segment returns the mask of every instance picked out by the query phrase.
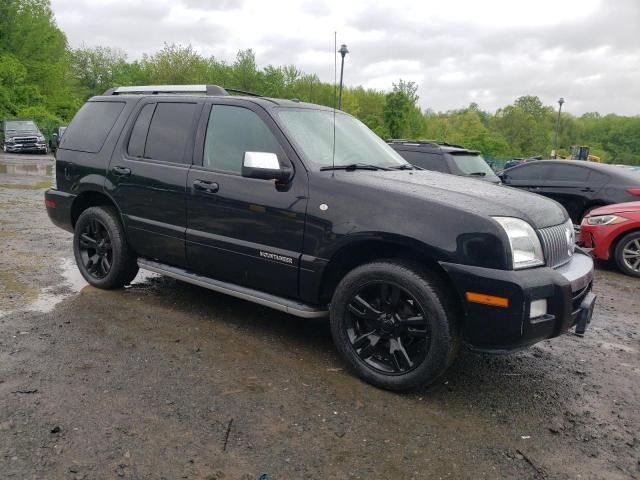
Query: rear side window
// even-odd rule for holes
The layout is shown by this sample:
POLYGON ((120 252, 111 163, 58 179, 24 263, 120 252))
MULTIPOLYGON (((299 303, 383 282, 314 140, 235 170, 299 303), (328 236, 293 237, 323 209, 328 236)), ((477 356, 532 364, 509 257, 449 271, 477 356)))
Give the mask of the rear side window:
POLYGON ((65 132, 65 134, 61 141, 60 148, 91 153, 96 153, 101 150, 108 135, 125 106, 125 102, 87 102, 78 112, 65 132))
POLYGON ((422 152, 410 151, 396 150, 402 157, 410 163, 419 167, 434 171, 449 173, 446 162, 445 157, 439 154, 422 152))
POLYGON ((241 173, 243 154, 248 151, 276 153, 281 160, 284 155, 276 138, 268 127, 257 114, 246 108, 222 105, 214 105, 211 111, 207 129, 204 149, 203 166, 213 169, 236 173, 241 173))
POLYGON ((556 164, 553 171, 552 180, 557 181, 562 181, 583 182, 587 180, 591 171, 589 169, 578 166, 572 165, 560 165, 556 164))
POLYGON ((152 103, 144 106, 137 118, 130 137, 127 151, 130 156, 139 158, 143 157, 150 121, 153 115, 156 105, 152 103))
POLYGON ((196 107, 196 103, 158 103, 153 114, 147 137, 144 158, 176 163, 185 163, 184 153, 186 145, 191 135, 193 119, 196 107))

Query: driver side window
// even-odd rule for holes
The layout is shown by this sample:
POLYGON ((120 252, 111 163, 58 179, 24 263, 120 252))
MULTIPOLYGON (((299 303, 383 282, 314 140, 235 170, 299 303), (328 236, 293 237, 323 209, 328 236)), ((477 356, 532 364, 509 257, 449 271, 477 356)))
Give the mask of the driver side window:
POLYGON ((210 169, 239 174, 241 173, 244 151, 275 153, 282 162, 284 155, 278 141, 266 124, 255 112, 243 107, 224 105, 214 105, 211 110, 207 128, 204 147, 203 166, 210 169))

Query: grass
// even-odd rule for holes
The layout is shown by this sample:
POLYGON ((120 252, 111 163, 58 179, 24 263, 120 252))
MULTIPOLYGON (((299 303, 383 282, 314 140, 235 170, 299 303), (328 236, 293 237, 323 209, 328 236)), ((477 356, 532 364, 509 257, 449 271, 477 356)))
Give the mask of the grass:
POLYGON ((51 187, 51 183, 50 179, 45 181, 41 181, 34 184, 0 184, 0 188, 15 189, 30 190, 45 189, 51 187))

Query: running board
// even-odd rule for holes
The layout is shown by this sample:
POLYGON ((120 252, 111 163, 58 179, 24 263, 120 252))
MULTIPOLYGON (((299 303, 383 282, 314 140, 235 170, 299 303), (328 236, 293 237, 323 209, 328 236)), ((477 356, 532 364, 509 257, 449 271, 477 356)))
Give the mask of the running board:
POLYGON ((328 310, 320 310, 308 305, 288 299, 233 284, 220 281, 214 279, 190 272, 181 268, 171 266, 146 259, 139 258, 137 262, 140 268, 212 290, 268 307, 303 318, 320 318, 328 315, 328 310))

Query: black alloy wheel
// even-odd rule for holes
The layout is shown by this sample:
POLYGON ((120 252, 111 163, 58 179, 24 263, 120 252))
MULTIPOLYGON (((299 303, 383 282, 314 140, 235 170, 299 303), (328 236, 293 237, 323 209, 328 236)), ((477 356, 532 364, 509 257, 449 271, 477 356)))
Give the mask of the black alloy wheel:
POLYGON ((352 347, 360 359, 377 371, 389 375, 404 374, 413 370, 424 361, 429 350, 431 334, 425 311, 414 296, 401 286, 387 281, 376 281, 362 287, 350 298, 346 322, 347 334, 352 347))
POLYGON ((97 279, 103 279, 108 275, 111 269, 113 261, 113 249, 111 239, 108 230, 99 220, 92 218, 84 227, 80 233, 79 244, 79 253, 86 271, 93 277, 97 279))

